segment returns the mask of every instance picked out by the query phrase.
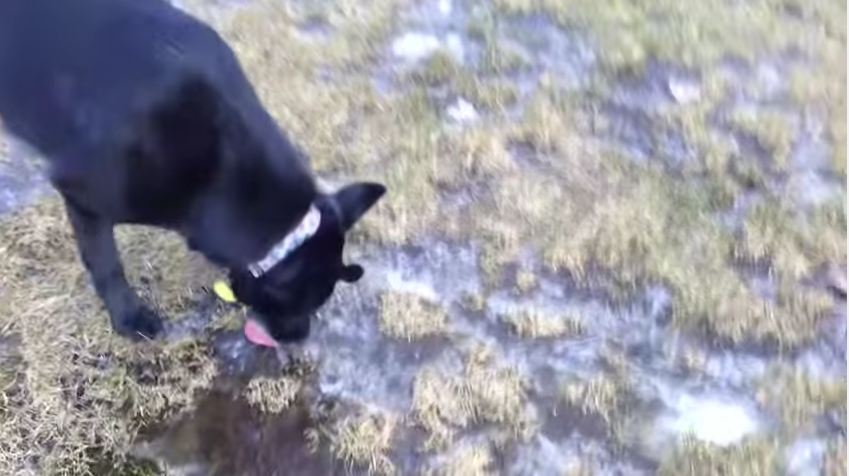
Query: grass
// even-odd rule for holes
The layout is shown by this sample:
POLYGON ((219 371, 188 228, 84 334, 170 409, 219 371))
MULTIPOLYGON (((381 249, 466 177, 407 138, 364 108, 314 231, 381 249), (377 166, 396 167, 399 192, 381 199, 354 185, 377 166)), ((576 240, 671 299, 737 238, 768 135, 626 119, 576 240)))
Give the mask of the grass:
POLYGON ((272 414, 279 413, 289 407, 296 399, 301 389, 303 382, 299 379, 286 376, 276 378, 258 377, 253 379, 247 386, 244 391, 245 398, 251 405, 263 412, 272 414))
POLYGON ((620 422, 627 407, 629 397, 629 388, 627 383, 620 375, 612 376, 602 374, 587 380, 573 380, 565 382, 561 389, 562 400, 568 405, 577 409, 586 415, 595 416, 601 419, 609 430, 614 434, 618 429, 614 427, 620 422))
POLYGON ((715 192, 709 185, 673 180, 661 168, 637 165, 603 149, 591 139, 590 119, 570 98, 554 90, 542 90, 529 108, 524 119, 510 137, 535 149, 534 164, 522 167, 523 174, 495 177, 493 201, 480 204, 471 219, 475 227, 473 235, 484 240, 480 266, 491 283, 498 283, 506 265, 516 262, 522 250, 537 250, 550 270, 569 273, 581 284, 591 287, 599 273, 608 273, 616 283, 613 295, 626 295, 648 282, 665 284, 674 294, 673 318, 676 325, 705 332, 715 340, 734 343, 751 342, 768 343, 791 349, 809 341, 831 303, 825 294, 796 284, 825 262, 845 258, 845 205, 834 202, 821 205, 808 216, 800 217, 767 209, 765 217, 758 206, 748 216, 741 237, 721 226, 713 216, 715 192), (775 301, 756 294, 737 267, 739 260, 765 262, 780 271, 781 291, 775 301))
POLYGON ((755 206, 747 216, 742 231, 742 236, 736 254, 739 259, 751 262, 764 262, 769 264, 773 272, 780 277, 788 279, 798 279, 809 275, 817 268, 831 262, 844 262, 846 258, 846 210, 841 199, 819 206, 809 217, 799 216, 786 203, 774 198, 755 206))
MULTIPOLYGON (((58 201, 52 199, 4 219, 0 225, 0 281, 0 318, 5 334, 19 341, 14 351, 21 357, 14 382, 3 389, 3 407, 0 416, 0 473, 17 474, 42 471, 52 474, 88 474, 94 464, 103 464, 102 455, 112 455, 117 466, 140 428, 191 408, 197 392, 210 387, 217 370, 204 340, 169 343, 132 344, 114 335, 79 263, 70 230, 58 201)), ((146 230, 125 229, 120 240, 138 253, 126 257, 130 276, 138 278, 154 267, 169 275, 188 277, 194 258, 173 245, 173 237, 163 233, 153 234, 146 230)), ((141 286, 168 315, 177 315, 186 304, 183 299, 158 293, 169 292, 176 283, 166 280, 141 286)), ((177 287, 193 286, 191 278, 177 287)))
POLYGON ((443 50, 439 50, 426 59, 423 65, 411 72, 411 81, 418 82, 430 86, 437 86, 445 84, 461 73, 463 66, 457 62, 454 56, 449 51, 443 50))
POLYGON ((516 274, 516 291, 522 294, 526 294, 532 291, 537 286, 538 280, 536 274, 529 270, 525 269, 520 269, 516 274))
POLYGON ((787 169, 794 140, 794 127, 787 117, 775 112, 737 111, 730 116, 730 122, 737 130, 754 139, 757 143, 768 155, 773 166, 780 171, 787 169))
MULTIPOLYGON (((20 474, 27 471, 42 474, 87 474, 101 455, 117 455, 117 466, 140 428, 191 408, 196 393, 208 387, 217 371, 204 335, 194 342, 131 344, 113 336, 76 255, 70 231, 58 202, 51 200, 4 219, 0 225, 0 281, 0 329, 21 342, 17 347, 21 363, 8 379, 13 383, 4 389, 0 451, 0 474, 20 474)), ((417 127, 427 113, 423 103, 403 97, 378 99, 366 74, 348 74, 349 82, 325 85, 314 79, 319 69, 356 71, 377 60, 380 40, 388 33, 398 2, 387 0, 363 6, 356 2, 341 1, 316 7, 323 12, 289 10, 275 3, 261 1, 241 9, 232 16, 206 16, 233 47, 271 114, 309 154, 315 167, 323 171, 343 171, 368 177, 385 170, 389 185, 397 189, 411 177, 408 167, 420 169, 424 188, 410 191, 410 199, 392 202, 407 206, 431 192, 430 157, 419 153, 419 146, 427 141, 417 127), (295 33, 298 22, 319 16, 326 20, 335 33, 330 41, 304 43, 295 33), (384 159, 406 151, 406 155, 428 160, 402 160, 386 170, 369 161, 370 156, 384 159), (412 131, 396 134, 398 141, 372 140, 388 131, 412 131)), ((119 230, 119 240, 130 279, 148 301, 176 320, 189 311, 216 274, 187 252, 175 236, 136 227, 119 230)), ((429 216, 389 206, 375 214, 376 222, 391 223, 388 239, 403 238, 427 225, 429 216), (410 219, 398 220, 399 213, 410 219)), ((265 398, 288 390, 288 386, 262 381, 250 387, 247 394, 268 411, 276 410, 265 398)), ((204 16, 209 12, 202 5, 189 4, 204 16)))
POLYGON ((442 333, 446 330, 447 317, 446 313, 438 304, 430 302, 419 296, 407 293, 387 292, 381 297, 380 312, 380 328, 382 332, 395 338, 410 341, 442 333))
POLYGON ((472 312, 480 312, 486 309, 486 297, 479 293, 464 293, 460 300, 462 307, 472 312))
POLYGON ((358 417, 350 417, 339 424, 336 435, 332 439, 332 451, 337 458, 343 461, 351 467, 360 467, 366 469, 369 474, 389 475, 398 473, 395 466, 387 455, 391 447, 392 439, 397 423, 394 417, 386 415, 366 415, 358 417))
MULTIPOLYGON (((601 5, 588 0, 572 0, 565 2, 553 0, 499 0, 495 3, 501 11, 515 15, 525 15, 540 12, 548 13, 559 25, 588 32, 596 42, 604 64, 617 71, 639 69, 650 59, 673 62, 689 67, 705 66, 729 56, 750 60, 761 54, 798 45, 808 39, 801 32, 807 32, 805 23, 790 15, 784 15, 782 1, 762 1, 737 4, 723 0, 711 0, 694 4, 678 2, 673 0, 632 2, 616 1, 601 5)), ((824 1, 816 2, 818 6, 839 10, 824 1)))
POLYGON ((847 471, 847 442, 845 437, 842 437, 830 442, 823 466, 823 474, 827 476, 838 476, 845 475, 847 471))
POLYGON ((568 315, 555 314, 553 315, 529 309, 519 309, 515 311, 508 313, 504 318, 515 333, 521 337, 528 338, 549 338, 572 337, 580 335, 584 332, 583 326, 578 318, 568 315))
MULTIPOLYGON (((389 185, 390 197, 368 214, 354 238, 399 246, 435 237, 477 244, 487 288, 462 302, 472 313, 486 309, 486 295, 513 281, 504 276, 527 254, 535 255, 549 272, 623 303, 649 285, 659 285, 671 292, 673 326, 724 344, 773 344, 782 349, 799 349, 814 340, 835 299, 806 283, 823 264, 846 262, 846 195, 808 210, 769 188, 789 168, 795 125, 769 105, 749 113, 726 114, 727 103, 739 91, 714 71, 729 58, 774 58, 792 50, 807 57, 790 75, 788 98, 805 115, 823 119, 832 150, 831 173, 846 177, 845 3, 822 0, 675 1, 501 0, 476 12, 467 32, 482 42, 480 68, 459 64, 446 52, 439 52, 411 74, 396 75, 382 66, 385 40, 404 1, 384 0, 369 3, 341 0, 296 8, 261 0, 213 22, 235 49, 271 114, 310 156, 317 171, 328 175, 380 180, 389 185), (694 102, 672 104, 648 119, 656 140, 680 134, 695 158, 676 169, 659 156, 639 164, 622 155, 598 134, 607 96, 558 89, 556 76, 543 75, 526 105, 511 75, 529 73, 525 58, 498 42, 499 22, 543 11, 558 25, 589 36, 599 57, 599 80, 608 85, 657 61, 700 77, 700 95, 694 102), (459 97, 471 101, 482 118, 472 126, 444 127, 444 106, 459 97), (746 191, 765 198, 746 213, 739 229, 719 224, 716 213, 731 210, 746 191), (731 125, 772 157, 765 166, 757 157, 742 156, 721 126, 731 125), (297 25, 319 18, 334 33, 321 41, 302 41, 297 25), (762 295, 750 285, 748 269, 764 269, 773 292, 762 295), (460 191, 469 193, 468 205, 446 206, 460 191), (376 76, 390 77, 388 91, 375 87, 376 76)), ((193 342, 129 344, 115 338, 79 264, 66 221, 54 199, 0 221, 0 334, 15 342, 0 374, 0 474, 85 474, 103 462, 126 469, 123 455, 140 428, 192 408, 195 394, 208 388, 217 372, 205 334, 193 342)), ((519 439, 532 434, 537 423, 529 406, 529 387, 519 370, 481 350, 468 355, 463 370, 452 372, 425 364, 413 385, 412 420, 428 432, 427 449, 444 448, 478 424, 491 425, 519 439)), ((118 233, 130 278, 152 304, 175 320, 188 313, 217 273, 188 252, 173 235, 130 226, 118 233)), ((769 474, 781 469, 775 441, 758 438, 727 449, 686 440, 660 468, 667 474, 769 474)), ((790 432, 808 430, 823 412, 844 411, 845 386, 786 371, 779 374, 781 392, 764 392, 764 403, 790 432)), ((394 417, 371 415, 346 419, 332 440, 335 453, 348 464, 374 472, 396 471, 389 455, 400 422, 394 417)), ((415 296, 390 293, 381 298, 381 329, 397 339, 413 340, 445 332, 446 311, 415 296)), ((617 428, 629 397, 627 385, 608 375, 564 384, 562 397, 568 404, 617 428)), ((570 316, 545 316, 526 311, 507 318, 520 336, 544 338, 575 335, 582 329, 570 316)), ((281 379, 255 379, 244 396, 262 412, 281 412, 295 397, 297 382, 281 379)), ((441 474, 483 474, 491 470, 493 455, 488 445, 464 445, 434 471, 441 474)), ((536 289, 534 273, 521 269, 514 280, 520 294, 536 289)), ((214 322, 214 328, 231 328, 241 321, 233 310, 214 322)), ((831 468, 845 460, 845 441, 829 453, 831 468)))
POLYGON ((525 384, 514 369, 495 364, 489 350, 477 348, 467 359, 465 370, 461 375, 447 375, 436 368, 424 367, 415 378, 413 390, 413 414, 416 421, 430 434, 424 445, 426 450, 443 449, 452 442, 457 432, 476 422, 487 422, 506 428, 515 436, 526 437, 534 432, 534 422, 525 405, 527 398, 525 384))
POLYGON ((491 449, 487 445, 479 444, 463 444, 453 449, 443 462, 436 467, 427 469, 424 474, 428 476, 484 476, 495 474, 492 468, 493 464, 493 458, 491 449))
POLYGON ((710 476, 720 474, 732 476, 766 476, 780 473, 783 457, 776 442, 768 439, 750 439, 729 447, 723 447, 698 441, 694 438, 685 438, 660 465, 658 474, 665 475, 710 476))
POLYGON ((846 379, 836 379, 819 378, 810 375, 801 369, 776 364, 764 377, 760 383, 758 393, 759 401, 776 415, 785 433, 793 436, 814 430, 822 418, 832 412, 836 420, 842 424, 845 432, 846 412, 846 379))

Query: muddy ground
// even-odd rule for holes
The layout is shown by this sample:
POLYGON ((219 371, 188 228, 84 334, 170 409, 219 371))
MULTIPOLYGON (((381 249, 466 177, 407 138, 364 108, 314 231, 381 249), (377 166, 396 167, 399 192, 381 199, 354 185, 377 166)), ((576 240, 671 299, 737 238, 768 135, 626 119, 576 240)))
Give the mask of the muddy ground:
POLYGON ((212 23, 235 48, 268 108, 331 185, 370 177, 387 183, 390 193, 356 231, 347 252, 367 269, 361 283, 341 287, 317 317, 314 333, 297 358, 251 347, 240 334, 244 310, 218 302, 207 290, 218 273, 172 235, 139 227, 122 227, 119 240, 133 283, 170 321, 165 339, 133 345, 113 335, 78 261, 58 200, 42 177, 37 154, 8 137, 0 141, 0 474, 232 475, 315 474, 753 474, 846 474, 846 4, 833 0, 592 1, 584 0, 405 1, 187 0, 177 4, 212 23))

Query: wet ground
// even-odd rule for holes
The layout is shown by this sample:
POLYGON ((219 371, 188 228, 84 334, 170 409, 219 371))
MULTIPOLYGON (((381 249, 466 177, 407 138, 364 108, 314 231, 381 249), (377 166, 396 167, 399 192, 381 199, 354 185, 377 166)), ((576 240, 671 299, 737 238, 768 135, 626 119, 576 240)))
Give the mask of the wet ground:
MULTIPOLYGON (((399 474, 411 474, 448 467, 457 459, 469 458, 468 448, 485 448, 488 473, 523 475, 574 474, 652 474, 684 436, 723 447, 777 434, 781 423, 759 398, 759 386, 777 360, 828 381, 846 382, 845 263, 836 263, 836 272, 822 274, 813 285, 830 290, 834 305, 816 338, 802 348, 784 354, 753 346, 718 346, 671 325, 671 291, 662 285, 650 285, 620 300, 577 286, 570 278, 548 271, 531 252, 520 263, 536 277, 530 291, 518 293, 512 281, 485 293, 477 244, 424 236, 405 246, 356 245, 350 256, 368 271, 356 286, 342 286, 319 315, 310 340, 305 345, 306 362, 281 362, 276 354, 251 347, 236 329, 217 331, 213 347, 222 371, 212 391, 198 397, 197 408, 157 427, 146 429, 133 453, 153 460, 170 474, 322 475, 367 473, 361 462, 340 461, 333 440, 333 423, 364 414, 397 420, 386 455, 399 474), (468 425, 455 425, 454 443, 440 450, 424 450, 428 433, 417 421, 414 390, 424 369, 451 380, 468 372, 469 358, 482 347, 489 349, 488 361, 495 368, 510 368, 521 379, 523 401, 515 408, 520 427, 485 418, 468 425), (381 332, 380 299, 385 292, 407 293, 442 306, 446 315, 444 332, 409 342, 381 332), (308 376, 294 404, 278 413, 262 412, 243 398, 244 386, 255 377, 293 374, 308 376), (569 317, 581 331, 574 335, 524 339, 512 331, 504 316, 520 310, 569 317), (564 384, 572 383, 589 407, 563 404, 564 384), (591 406, 611 407, 613 424, 600 416, 606 409, 591 406), (612 403, 605 400, 607 385, 614 385, 612 403), (474 296, 485 296, 476 305, 468 304, 474 296)), ((801 206, 812 206, 845 195, 844 181, 828 169, 830 145, 824 135, 822 118, 790 107, 782 99, 792 58, 765 58, 746 65, 730 61, 715 72, 737 88, 727 111, 780 111, 798 132, 786 170, 769 177, 772 189, 792 195, 801 206)), ((692 146, 674 132, 659 139, 653 128, 654 117, 667 106, 698 101, 707 88, 700 76, 681 68, 650 63, 640 76, 611 82, 611 93, 599 114, 606 124, 598 129, 599 141, 640 164, 662 157, 672 172, 692 161, 692 146)), ((596 48, 584 34, 559 27, 542 13, 503 20, 497 31, 502 45, 521 57, 527 66, 507 75, 519 94, 507 113, 518 118, 538 87, 541 75, 554 76, 565 89, 588 95, 599 68, 596 48)), ((385 45, 372 78, 377 90, 387 94, 404 86, 392 80, 442 50, 474 69, 482 61, 483 45, 471 35, 469 26, 478 4, 447 0, 432 0, 408 5, 385 45)), ((0 161, 0 214, 24 207, 49 192, 29 152, 13 143, 0 161)), ((822 472, 829 441, 845 436, 845 425, 826 419, 779 450, 787 474, 812 475, 822 472)), ((441 103, 445 127, 461 127, 487 119, 488 112, 475 107, 468 97, 443 97, 434 89, 433 100, 441 103)), ((193 334, 210 324, 214 298, 206 296, 195 314, 170 330, 172 339, 193 334)), ((762 196, 756 192, 742 195, 716 219, 734 230, 762 196)), ((323 42, 335 32, 319 19, 301 26, 303 42, 323 42)), ((207 14, 226 15, 242 7, 242 2, 203 5, 207 14)), ((751 279, 767 294, 776 292, 769 274, 753 269, 751 279)), ((520 166, 535 167, 533 152, 513 150, 520 166)), ((758 144, 739 137, 739 146, 759 155, 758 144)), ((475 201, 472 190, 456 201, 475 201)))

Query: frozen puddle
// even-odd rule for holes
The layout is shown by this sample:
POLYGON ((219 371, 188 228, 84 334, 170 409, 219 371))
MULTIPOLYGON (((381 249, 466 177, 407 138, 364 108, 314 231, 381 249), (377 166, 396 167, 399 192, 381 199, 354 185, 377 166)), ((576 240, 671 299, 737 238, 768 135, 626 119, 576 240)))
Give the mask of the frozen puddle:
MULTIPOLYGON (((441 349, 437 342, 441 337, 409 343, 384 336, 379 327, 379 296, 386 291, 409 293, 436 302, 445 302, 446 307, 459 300, 464 293, 477 291, 479 284, 472 277, 476 276, 476 258, 471 249, 453 249, 445 245, 438 244, 412 253, 384 251, 376 258, 359 258, 366 269, 365 278, 355 286, 339 287, 332 301, 320 315, 311 338, 305 345, 306 351, 319 359, 319 389, 324 394, 404 413, 410 409, 410 388, 419 368, 434 357, 441 349)), ((365 256, 373 256, 372 250, 363 252, 365 256)))
POLYGON ((448 107, 446 110, 447 115, 456 123, 460 124, 476 122, 480 117, 480 116, 474 106, 469 102, 462 98, 458 98, 456 102, 448 107))
POLYGON ((392 50, 394 55, 407 61, 413 63, 423 60, 439 49, 442 44, 438 38, 432 35, 414 32, 410 32, 403 35, 395 40, 392 45, 392 50))
MULTIPOLYGON (((520 297, 506 290, 488 296, 481 312, 469 312, 461 303, 464 296, 481 291, 474 249, 434 242, 418 248, 365 250, 356 258, 367 268, 366 278, 355 286, 339 288, 334 302, 325 309, 306 348, 318 357, 317 374, 321 394, 381 412, 411 415, 413 382, 425 366, 445 377, 462 375, 465 356, 477 345, 484 344, 495 352, 494 362, 511 366, 528 382, 527 416, 542 426, 527 442, 516 441, 512 451, 523 456, 503 468, 509 474, 554 474, 589 458, 600 471, 642 475, 649 461, 658 461, 678 441, 688 435, 716 445, 731 445, 762 430, 767 424, 754 403, 735 389, 763 371, 760 360, 713 352, 706 364, 713 372, 708 385, 677 374, 660 342, 669 341, 671 335, 661 318, 669 306, 669 296, 660 288, 648 290, 632 303, 613 306, 595 298, 576 295, 566 284, 541 278, 536 291, 520 297), (563 382, 588 381, 601 373, 611 342, 627 351, 625 380, 636 400, 632 416, 639 424, 642 440, 630 457, 611 456, 605 431, 597 429, 592 416, 581 416, 578 409, 563 410, 573 416, 551 419, 550 413, 561 407, 563 382), (446 334, 409 342, 386 337, 379 328, 379 296, 386 291, 412 294, 442 305, 448 315, 446 334), (528 310, 551 316, 572 316, 583 330, 581 334, 546 338, 523 338, 513 333, 503 316, 517 310, 528 310)), ((465 428, 456 444, 469 445, 492 432, 492 428, 465 428)), ((411 461, 398 463, 409 470, 417 466, 411 461)), ((685 347, 696 345, 682 340, 677 345, 685 347)))
POLYGON ((745 437, 758 431, 761 425, 760 420, 752 405, 745 403, 743 399, 716 395, 698 395, 669 391, 670 395, 666 395, 669 411, 656 420, 655 427, 659 434, 669 436, 677 439, 690 435, 702 441, 724 446, 737 443, 745 437))
POLYGON ((0 215, 12 212, 23 207, 48 193, 51 189, 44 175, 43 166, 34 150, 22 142, 6 135, 0 127, 0 215))

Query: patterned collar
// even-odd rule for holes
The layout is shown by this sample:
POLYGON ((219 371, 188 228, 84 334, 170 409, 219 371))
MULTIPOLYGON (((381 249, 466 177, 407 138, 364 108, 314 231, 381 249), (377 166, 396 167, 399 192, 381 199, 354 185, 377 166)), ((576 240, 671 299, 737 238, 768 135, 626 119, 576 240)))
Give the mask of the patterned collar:
POLYGON ((280 242, 273 246, 266 256, 259 261, 249 264, 248 268, 251 274, 257 279, 264 274, 270 269, 283 260, 317 232, 321 222, 321 213, 315 205, 311 205, 306 214, 296 228, 284 237, 280 242))

